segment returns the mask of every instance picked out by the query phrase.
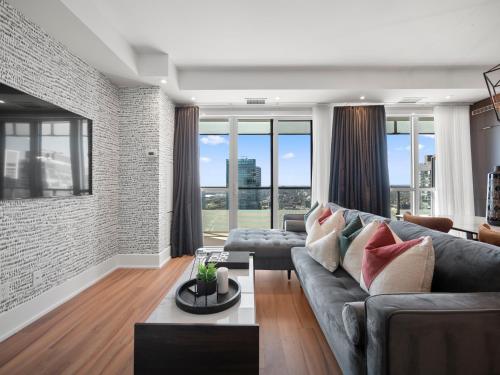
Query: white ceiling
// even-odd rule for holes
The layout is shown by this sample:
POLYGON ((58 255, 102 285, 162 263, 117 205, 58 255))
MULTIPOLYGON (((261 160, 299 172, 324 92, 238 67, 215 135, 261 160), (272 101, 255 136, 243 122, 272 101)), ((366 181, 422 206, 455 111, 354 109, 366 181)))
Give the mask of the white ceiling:
POLYGON ((43 0, 8 0, 76 53, 103 72, 119 85, 142 84, 158 84, 163 77, 169 80, 164 89, 176 102, 189 103, 194 96, 198 104, 242 104, 245 97, 267 97, 280 104, 301 105, 322 102, 354 102, 363 94, 367 101, 394 103, 406 96, 420 96, 423 103, 454 102, 473 102, 487 96, 481 74, 485 69, 500 62, 499 39, 491 36, 498 35, 498 15, 500 11, 500 1, 460 0, 383 0, 373 1, 307 0, 255 0, 251 1, 229 0, 43 0), (164 61, 153 74, 143 74, 137 63, 150 54, 168 56, 168 64, 164 61))
POLYGON ((354 0, 254 0, 250 1, 232 0, 179 0, 169 1, 147 0, 91 0, 116 30, 134 46, 147 46, 170 53, 176 64, 200 66, 252 66, 369 65, 492 65, 499 62, 499 42, 490 36, 498 33, 499 1, 457 0, 354 0))

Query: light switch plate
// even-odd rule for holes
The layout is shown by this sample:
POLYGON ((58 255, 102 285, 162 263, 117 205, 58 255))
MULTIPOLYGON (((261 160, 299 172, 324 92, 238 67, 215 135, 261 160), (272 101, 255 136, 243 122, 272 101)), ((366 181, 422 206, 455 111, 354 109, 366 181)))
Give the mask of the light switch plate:
POLYGON ((8 284, 1 284, 0 287, 0 300, 3 301, 7 300, 10 296, 10 285, 8 284))
POLYGON ((33 272, 33 287, 37 287, 42 283, 43 273, 41 270, 38 270, 33 272))

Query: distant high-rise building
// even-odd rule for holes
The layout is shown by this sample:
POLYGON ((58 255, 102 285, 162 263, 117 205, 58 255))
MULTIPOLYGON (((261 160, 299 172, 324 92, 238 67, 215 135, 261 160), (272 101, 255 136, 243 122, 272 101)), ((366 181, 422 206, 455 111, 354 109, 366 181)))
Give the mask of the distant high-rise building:
POLYGON ((419 188, 429 188, 434 187, 434 175, 435 155, 426 155, 423 163, 419 163, 419 188))
MULTIPOLYGON (((261 209, 260 202, 261 201, 260 197, 261 191, 257 189, 240 190, 246 188, 256 188, 261 187, 261 167, 256 165, 256 159, 242 158, 238 158, 238 182, 239 194, 238 205, 239 209, 261 209)), ((226 160, 226 178, 227 186, 229 186, 229 160, 226 160)))

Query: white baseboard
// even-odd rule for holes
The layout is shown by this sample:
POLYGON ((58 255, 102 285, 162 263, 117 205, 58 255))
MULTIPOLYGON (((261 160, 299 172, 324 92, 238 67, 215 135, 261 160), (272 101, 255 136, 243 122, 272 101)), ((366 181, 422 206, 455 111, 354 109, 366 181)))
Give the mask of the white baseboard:
POLYGON ((161 268, 166 262, 170 257, 170 248, 168 247, 161 252, 156 254, 120 254, 116 255, 119 268, 161 268))
POLYGON ((25 327, 86 289, 118 268, 161 268, 170 258, 170 248, 166 248, 161 253, 155 254, 118 254, 107 260, 52 288, 31 300, 26 302, 0 314, 0 343, 25 327))
POLYGON ((169 245, 167 248, 162 251, 159 255, 159 268, 162 268, 171 258, 171 249, 169 245))

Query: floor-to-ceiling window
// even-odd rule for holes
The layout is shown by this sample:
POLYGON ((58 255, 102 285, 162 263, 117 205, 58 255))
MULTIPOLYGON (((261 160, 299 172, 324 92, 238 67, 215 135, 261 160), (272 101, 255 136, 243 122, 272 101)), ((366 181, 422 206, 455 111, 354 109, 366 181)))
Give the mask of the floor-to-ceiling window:
POLYGON ((434 206, 434 176, 435 154, 434 125, 433 118, 414 115, 398 117, 388 117, 386 124, 388 152, 389 173, 391 188, 391 213, 393 217, 404 212, 409 211, 415 214, 432 214, 434 206))
POLYGON ((200 177, 203 231, 210 234, 214 242, 222 241, 225 235, 229 230, 229 181, 227 165, 229 158, 230 143, 229 122, 224 120, 211 120, 201 121, 199 126, 200 164, 200 177))
POLYGON ((310 120, 285 119, 250 119, 232 117, 225 119, 200 119, 200 174, 202 201, 203 227, 206 245, 215 245, 224 240, 226 233, 233 228, 282 228, 284 213, 304 213, 310 208, 312 144, 310 120))
POLYGON ((311 207, 311 169, 312 163, 311 121, 278 121, 277 136, 279 166, 278 167, 278 226, 282 228, 283 222, 283 216, 288 213, 305 213, 311 207))
POLYGON ((267 229, 272 227, 272 120, 252 120, 238 119, 237 124, 237 187, 238 198, 237 227, 244 228, 260 228, 267 229))

